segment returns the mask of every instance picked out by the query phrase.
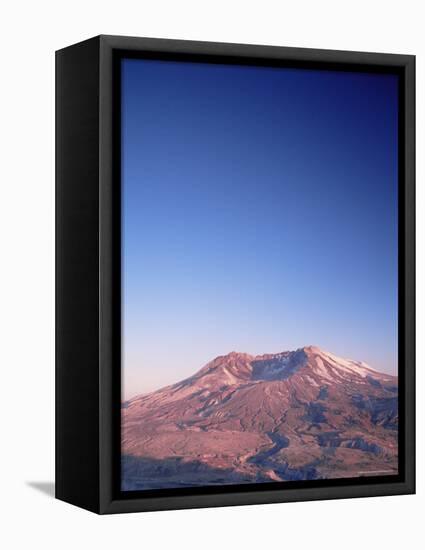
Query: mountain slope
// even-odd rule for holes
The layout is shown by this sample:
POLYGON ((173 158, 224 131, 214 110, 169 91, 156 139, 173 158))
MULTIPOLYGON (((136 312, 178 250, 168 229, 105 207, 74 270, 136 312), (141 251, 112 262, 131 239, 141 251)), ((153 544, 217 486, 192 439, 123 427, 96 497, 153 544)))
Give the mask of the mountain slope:
POLYGON ((122 411, 123 488, 127 490, 198 485, 344 477, 397 473, 397 440, 398 420, 397 377, 377 372, 364 363, 339 358, 316 347, 310 346, 295 351, 257 356, 233 352, 215 359, 189 378, 146 395, 139 396, 124 404, 122 411))

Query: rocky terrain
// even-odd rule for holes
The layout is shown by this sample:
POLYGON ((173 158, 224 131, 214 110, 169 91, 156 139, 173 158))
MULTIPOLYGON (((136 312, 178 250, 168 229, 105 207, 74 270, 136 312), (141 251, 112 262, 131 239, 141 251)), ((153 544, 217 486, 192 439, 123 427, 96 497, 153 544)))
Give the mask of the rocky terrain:
POLYGON ((340 358, 313 346, 292 351, 256 356, 235 352, 216 358, 191 377, 151 393, 136 397, 122 404, 122 490, 134 490, 258 482, 387 475, 397 473, 398 401, 398 378, 374 370, 364 363, 340 358))

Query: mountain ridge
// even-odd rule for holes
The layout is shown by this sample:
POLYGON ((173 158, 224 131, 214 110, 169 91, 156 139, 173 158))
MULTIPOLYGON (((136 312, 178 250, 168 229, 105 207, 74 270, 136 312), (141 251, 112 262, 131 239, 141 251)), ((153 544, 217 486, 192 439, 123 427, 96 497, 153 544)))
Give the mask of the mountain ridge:
POLYGON ((289 357, 300 356, 305 353, 306 358, 313 356, 325 357, 334 361, 339 361, 341 365, 352 364, 351 368, 356 367, 362 371, 378 378, 390 380, 397 379, 397 376, 382 372, 375 369, 363 361, 358 361, 348 360, 337 356, 317 346, 311 345, 307 345, 292 351, 285 351, 255 355, 243 352, 232 351, 226 354, 217 356, 192 375, 178 382, 170 384, 149 392, 136 395, 126 400, 127 404, 142 397, 170 388, 175 387, 188 381, 198 378, 214 368, 221 367, 225 362, 225 366, 230 366, 229 361, 236 361, 257 362, 289 357))
POLYGON ((123 483, 125 487, 187 486, 194 483, 207 484, 243 482, 350 476, 354 471, 366 476, 369 471, 397 472, 398 377, 374 370, 364 362, 340 358, 315 346, 306 346, 296 350, 256 356, 235 351, 215 358, 188 378, 150 393, 137 396, 126 402, 122 410, 123 483), (160 473, 164 467, 171 472, 166 475, 160 473), (142 459, 143 466, 134 466, 142 459))

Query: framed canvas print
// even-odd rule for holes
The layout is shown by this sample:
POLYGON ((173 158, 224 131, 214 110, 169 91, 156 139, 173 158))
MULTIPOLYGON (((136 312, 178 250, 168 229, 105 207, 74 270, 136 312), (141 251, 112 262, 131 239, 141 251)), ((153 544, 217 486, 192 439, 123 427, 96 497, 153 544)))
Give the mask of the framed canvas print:
POLYGON ((56 497, 98 513, 108 513, 414 493, 415 487, 414 129, 414 56, 100 36, 56 52, 56 213, 56 497))

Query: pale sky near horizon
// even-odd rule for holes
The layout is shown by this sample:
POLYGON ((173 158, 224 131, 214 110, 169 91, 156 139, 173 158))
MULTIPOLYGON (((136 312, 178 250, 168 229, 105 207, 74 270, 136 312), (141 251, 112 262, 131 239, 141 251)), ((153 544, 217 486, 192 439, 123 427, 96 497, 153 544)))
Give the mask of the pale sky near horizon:
POLYGON ((375 369, 397 374, 397 77, 393 75, 220 65, 129 59, 122 64, 123 303, 123 375, 124 399, 187 378, 213 358, 233 350, 256 354, 277 352, 314 344, 340 356, 367 362, 375 369))

